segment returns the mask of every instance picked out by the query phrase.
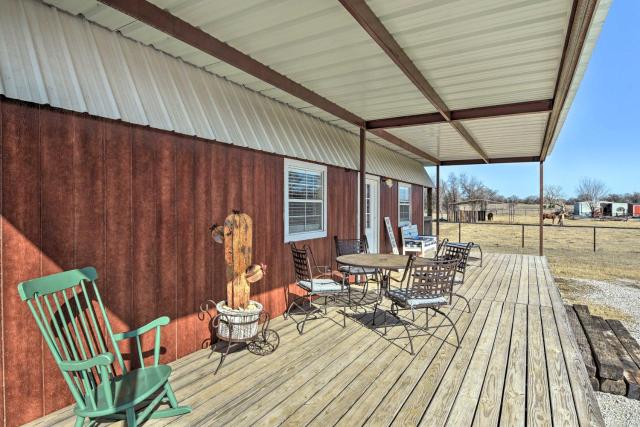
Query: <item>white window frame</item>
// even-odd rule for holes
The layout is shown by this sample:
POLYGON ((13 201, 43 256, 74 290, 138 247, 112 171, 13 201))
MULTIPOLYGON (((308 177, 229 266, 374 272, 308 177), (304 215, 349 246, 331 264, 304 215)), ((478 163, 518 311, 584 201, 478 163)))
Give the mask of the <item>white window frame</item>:
POLYGON ((284 239, 285 243, 312 239, 323 238, 327 236, 327 183, 328 179, 326 166, 292 159, 284 159, 284 239), (322 192, 323 196, 323 205, 322 209, 323 213, 322 230, 315 231, 292 233, 289 232, 289 187, 288 174, 291 169, 296 169, 321 173, 323 178, 322 180, 323 186, 322 192))
POLYGON ((398 183, 398 226, 401 227, 407 225, 411 225, 412 217, 412 188, 411 184, 398 183), (401 188, 405 188, 408 190, 409 200, 408 198, 409 214, 409 218, 408 222, 406 221, 401 221, 400 216, 400 208, 401 204, 400 199, 400 192, 401 188))

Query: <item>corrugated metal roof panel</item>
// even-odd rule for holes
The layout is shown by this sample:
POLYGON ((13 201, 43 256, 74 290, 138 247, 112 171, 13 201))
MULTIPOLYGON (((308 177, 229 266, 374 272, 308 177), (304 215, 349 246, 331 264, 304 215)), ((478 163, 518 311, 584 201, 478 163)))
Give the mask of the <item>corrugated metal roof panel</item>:
POLYGON ((3 76, 2 89, 6 96, 19 99, 25 97, 38 103, 47 103, 48 99, 43 78, 37 58, 36 51, 23 6, 23 2, 5 2, 2 9, 3 13, 0 13, 0 59, 0 72, 3 76))
MULTIPOLYGON (((151 1, 176 16, 209 33, 276 70, 357 114, 367 118, 387 117, 391 114, 404 115, 435 111, 413 85, 339 3, 302 0, 236 2, 229 0, 206 0, 200 1, 181 0, 172 2, 151 1), (375 80, 383 68, 386 81, 381 83, 375 80), (349 91, 345 90, 343 77, 350 78, 349 91)), ((86 17, 114 29, 114 22, 119 22, 118 30, 128 37, 166 52, 240 84, 259 90, 271 91, 271 86, 260 83, 256 78, 199 51, 140 22, 111 17, 97 5, 86 17)), ((57 5, 78 14, 80 9, 70 0, 51 0, 57 5)), ((266 92, 266 95, 291 105, 295 108, 301 108, 296 99, 287 99, 266 92)))
POLYGON ((547 99, 552 97, 564 42, 564 38, 573 0, 547 0, 535 1, 490 0, 479 2, 432 2, 427 4, 420 0, 411 0, 400 2, 390 2, 382 0, 370 0, 368 4, 452 110, 458 109, 539 99, 547 99), (530 64, 544 62, 544 67, 526 67, 530 64), (487 70, 495 70, 491 73, 483 72, 487 70))
MULTIPOLYGON (((358 137, 351 133, 190 65, 159 51, 87 22, 84 18, 69 16, 34 0, 0 0, 2 11, 0 20, 0 92, 9 97, 92 114, 239 145, 255 149, 354 169, 358 168, 358 137)), ((369 142, 368 172, 429 186, 428 176, 419 162, 369 142)), ((65 2, 81 9, 81 4, 65 2)))
POLYGON ((549 113, 537 113, 539 114, 520 115, 486 119, 472 120, 463 122, 466 128, 490 158, 522 157, 539 156, 549 113))
POLYGON ((469 145, 449 124, 443 123, 438 124, 407 127, 394 129, 390 129, 389 132, 399 137, 420 149, 437 158, 451 160, 465 160, 478 158, 477 152, 469 149, 469 145))
POLYGON ((96 44, 97 55, 101 58, 100 64, 104 69, 109 90, 114 98, 120 118, 128 122, 143 125, 149 125, 149 121, 138 90, 133 77, 125 51, 121 44, 133 43, 123 38, 113 37, 111 32, 94 25, 87 26, 96 44))
POLYGON ((55 9, 42 7, 36 3, 24 2, 24 9, 27 21, 24 25, 30 27, 35 53, 38 59, 39 70, 44 81, 46 90, 48 103, 57 107, 68 106, 75 111, 86 112, 87 108, 73 64, 71 60, 70 51, 60 21, 60 13, 55 9), (50 53, 56 51, 56 56, 50 53))

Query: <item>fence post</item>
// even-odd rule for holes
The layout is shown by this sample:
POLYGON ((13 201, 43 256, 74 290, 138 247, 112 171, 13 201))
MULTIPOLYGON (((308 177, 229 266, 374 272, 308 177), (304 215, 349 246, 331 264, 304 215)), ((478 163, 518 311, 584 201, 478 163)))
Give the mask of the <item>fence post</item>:
POLYGON ((458 242, 462 242, 461 235, 461 222, 458 222, 459 226, 459 238, 458 242))
POLYGON ((522 248, 526 247, 525 246, 525 225, 523 224, 520 226, 522 227, 521 232, 522 248))
POLYGON ((596 228, 594 225, 593 230, 593 251, 596 252, 596 228))

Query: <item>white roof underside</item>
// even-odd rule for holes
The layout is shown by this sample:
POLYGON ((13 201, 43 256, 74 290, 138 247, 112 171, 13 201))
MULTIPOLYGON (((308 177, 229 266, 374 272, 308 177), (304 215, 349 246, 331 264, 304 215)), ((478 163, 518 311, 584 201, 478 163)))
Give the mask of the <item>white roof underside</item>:
MULTIPOLYGON (((332 125, 195 67, 150 47, 36 1, 0 0, 0 93, 8 97, 124 121, 293 157, 359 170, 359 141, 354 134, 332 125)), ((433 186, 421 163, 369 141, 367 172, 425 186, 433 186)))
MULTIPOLYGON (((553 98, 571 11, 573 0, 546 0, 528 1, 506 0, 367 0, 369 6, 451 110, 548 99, 553 98)), ((150 0, 153 3, 366 120, 434 112, 434 108, 337 0, 150 0)), ((81 14, 91 21, 243 86, 354 133, 358 128, 342 120, 174 38, 94 0, 45 0, 73 14, 81 14)), ((546 113, 523 117, 486 119, 464 124, 490 157, 539 156, 548 117, 546 113), (523 127, 519 133, 514 131, 521 123, 523 127)), ((478 153, 447 125, 436 124, 390 131, 443 161, 479 159, 478 153)), ((553 142, 557 137, 582 77, 611 0, 600 0, 581 55, 553 142)), ((423 158, 371 135, 371 141, 427 164, 423 158)))

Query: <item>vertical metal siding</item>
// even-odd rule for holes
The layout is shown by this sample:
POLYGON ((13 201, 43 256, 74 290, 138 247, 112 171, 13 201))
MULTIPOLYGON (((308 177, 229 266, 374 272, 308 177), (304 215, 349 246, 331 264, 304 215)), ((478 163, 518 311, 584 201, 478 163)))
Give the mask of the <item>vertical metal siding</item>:
MULTIPOLYGON (((219 141, 268 152, 320 162, 358 170, 358 139, 356 135, 226 80, 206 72, 171 56, 89 22, 33 0, 0 0, 3 13, 0 18, 0 92, 8 97, 90 114, 219 141)), ((427 186, 429 181, 423 166, 419 162, 370 142, 368 172, 427 186)))

